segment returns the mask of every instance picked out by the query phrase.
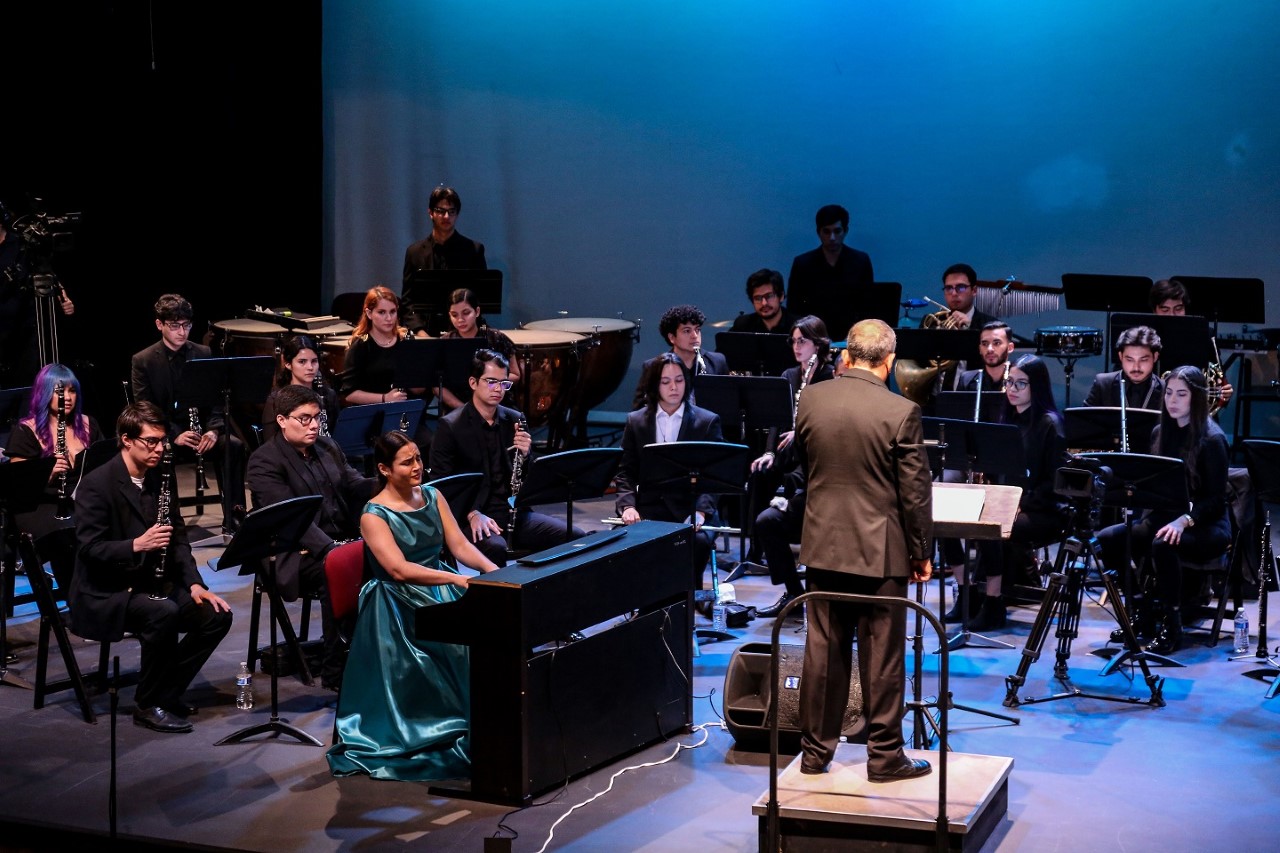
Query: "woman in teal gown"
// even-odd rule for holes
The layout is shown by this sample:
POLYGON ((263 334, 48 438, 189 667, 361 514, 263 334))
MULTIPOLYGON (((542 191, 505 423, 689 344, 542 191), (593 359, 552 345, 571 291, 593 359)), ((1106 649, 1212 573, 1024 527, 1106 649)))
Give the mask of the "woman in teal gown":
POLYGON ((364 773, 374 778, 416 781, 469 777, 469 659, 467 647, 417 640, 415 626, 416 613, 420 608, 459 599, 469 580, 439 558, 444 544, 457 559, 484 572, 498 568, 477 551, 460 530, 442 495, 422 484, 423 462, 416 444, 401 432, 390 432, 375 442, 374 455, 384 487, 366 506, 360 522, 370 579, 361 590, 358 615, 337 712, 334 743, 326 755, 334 776, 364 773))

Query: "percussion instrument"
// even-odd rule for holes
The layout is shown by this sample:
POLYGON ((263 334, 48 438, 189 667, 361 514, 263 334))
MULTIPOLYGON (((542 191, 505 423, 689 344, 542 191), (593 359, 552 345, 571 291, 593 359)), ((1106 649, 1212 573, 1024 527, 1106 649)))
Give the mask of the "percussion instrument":
POLYGON ((326 376, 331 377, 330 383, 336 387, 340 384, 338 380, 342 373, 344 368, 346 352, 350 341, 350 333, 346 335, 338 335, 323 339, 319 342, 322 350, 319 354, 321 367, 326 376))
POLYGON ((514 349, 513 360, 521 375, 518 386, 513 389, 511 398, 524 413, 531 428, 536 428, 549 422, 561 423, 569 402, 569 391, 578 380, 581 358, 589 343, 588 338, 574 332, 536 329, 518 329, 500 331, 512 341, 514 349))
POLYGON ((616 318, 566 318, 532 321, 524 325, 525 329, 569 332, 584 336, 588 341, 588 347, 583 354, 577 381, 572 388, 571 403, 576 410, 584 414, 591 409, 602 404, 618 389, 628 372, 635 343, 639 341, 639 330, 636 323, 616 318))
POLYGON ((1049 357, 1058 358, 1079 358, 1101 354, 1103 350, 1102 330, 1096 328, 1068 325, 1038 328, 1035 332, 1036 353, 1049 357))
POLYGON ((215 357, 235 357, 268 355, 275 356, 279 354, 284 342, 291 334, 284 326, 253 319, 230 319, 212 323, 209 344, 213 349, 215 357))

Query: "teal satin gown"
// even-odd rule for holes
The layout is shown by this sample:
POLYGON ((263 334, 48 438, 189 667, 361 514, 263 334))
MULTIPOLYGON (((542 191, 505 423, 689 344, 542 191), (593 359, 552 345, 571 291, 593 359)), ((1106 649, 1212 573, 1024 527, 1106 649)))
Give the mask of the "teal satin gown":
MULTIPOLYGON (((334 776, 364 773, 376 778, 415 781, 463 778, 470 776, 469 731, 469 650, 465 646, 419 641, 414 627, 418 609, 459 599, 464 592, 453 584, 421 585, 393 580, 365 548, 365 559, 372 576, 361 590, 358 615, 338 704, 334 744, 326 754, 334 776)), ((434 489, 423 486, 426 505, 417 511, 399 512, 371 502, 363 510, 385 520, 408 561, 430 568, 453 573, 454 569, 440 559, 444 536, 434 489)))

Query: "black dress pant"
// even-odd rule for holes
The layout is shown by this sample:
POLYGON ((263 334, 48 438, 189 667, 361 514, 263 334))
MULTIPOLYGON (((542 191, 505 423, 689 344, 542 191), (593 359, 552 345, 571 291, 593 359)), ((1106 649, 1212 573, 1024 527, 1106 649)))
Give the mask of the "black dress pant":
POLYGON ((762 511, 757 517, 755 523, 755 540, 767 561, 772 584, 784 586, 787 595, 798 596, 805 591, 798 577, 796 560, 790 545, 801 540, 805 503, 804 493, 800 492, 789 501, 786 511, 771 506, 762 511))
MULTIPOLYGON (((585 531, 575 526, 567 535, 566 523, 546 515, 528 510, 522 510, 518 513, 515 535, 515 547, 524 552, 537 552, 585 535, 585 531)), ((494 520, 503 525, 504 533, 490 536, 473 543, 484 556, 499 566, 503 566, 508 560, 508 544, 505 534, 508 516, 504 513, 501 517, 493 516, 494 520)), ((464 535, 469 535, 469 526, 462 526, 464 535)))
MULTIPOLYGON (((1161 603, 1169 608, 1180 604, 1182 586, 1182 559, 1194 562, 1206 562, 1224 554, 1230 538, 1229 524, 1199 526, 1184 530, 1178 545, 1155 539, 1155 532, 1178 517, 1163 513, 1147 515, 1132 525, 1131 555, 1136 566, 1149 555, 1155 568, 1157 595, 1161 603)), ((1104 529, 1097 536, 1101 552, 1100 557, 1106 569, 1119 572, 1125 567, 1125 525, 1117 524, 1104 529)))
POLYGON ((146 593, 132 593, 126 608, 125 629, 137 635, 141 642, 141 668, 135 696, 138 708, 171 706, 177 702, 231 627, 232 613, 216 611, 210 603, 196 604, 186 589, 176 589, 165 599, 153 602, 146 593))

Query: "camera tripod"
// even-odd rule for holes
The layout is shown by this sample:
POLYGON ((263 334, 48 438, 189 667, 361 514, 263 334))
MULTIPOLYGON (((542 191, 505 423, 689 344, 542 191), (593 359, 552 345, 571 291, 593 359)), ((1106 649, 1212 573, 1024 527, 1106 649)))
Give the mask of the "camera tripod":
POLYGON ((1090 565, 1097 565, 1110 602, 1114 609, 1114 617, 1125 638, 1125 648, 1139 664, 1151 698, 1144 703, 1154 707, 1164 707, 1163 678, 1152 673, 1143 654, 1111 572, 1104 569, 1098 559, 1095 539, 1090 531, 1077 531, 1075 527, 1076 510, 1073 505, 1069 512, 1068 532, 1060 545, 1048 588, 1022 653, 1022 658, 1015 674, 1006 678, 1007 692, 1003 705, 1010 708, 1068 698, 1088 698, 1135 704, 1144 701, 1137 697, 1119 697, 1085 692, 1071 682, 1067 665, 1073 640, 1077 637, 1084 591, 1090 565), (1057 646, 1054 676, 1067 689, 1063 692, 1037 698, 1018 696, 1031 665, 1038 660, 1048 632, 1050 620, 1055 618, 1057 622, 1057 646))

